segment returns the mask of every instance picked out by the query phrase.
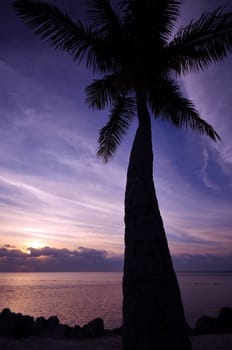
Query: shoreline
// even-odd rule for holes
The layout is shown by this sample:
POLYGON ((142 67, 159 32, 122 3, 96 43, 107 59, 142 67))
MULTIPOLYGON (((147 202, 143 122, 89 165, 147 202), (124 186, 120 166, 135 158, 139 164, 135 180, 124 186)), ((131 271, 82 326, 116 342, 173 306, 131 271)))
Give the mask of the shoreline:
MULTIPOLYGON (((110 336, 104 336, 92 339, 83 339, 45 338, 32 336, 27 338, 18 339, 9 337, 0 337, 0 348, 6 350, 11 350, 15 349, 20 350, 48 350, 52 349, 61 350, 107 350, 121 350, 121 336, 112 335, 110 336)), ((216 334, 214 335, 198 335, 190 337, 192 344, 193 348, 192 350, 232 350, 232 334, 216 334)))
MULTIPOLYGON (((40 317, 35 320, 32 316, 19 314, 10 311, 10 309, 4 308, 0 314, 0 349, 9 350, 48 350, 52 349, 61 350, 121 350, 121 328, 113 329, 105 329, 103 319, 98 318, 91 321, 82 327, 78 325, 72 327, 60 323, 57 316, 52 316, 47 319, 40 317)), ((197 322, 195 329, 189 328, 189 335, 192 345, 192 350, 232 350, 232 309, 229 307, 224 307, 220 310, 217 318, 206 316, 202 316, 197 322)))

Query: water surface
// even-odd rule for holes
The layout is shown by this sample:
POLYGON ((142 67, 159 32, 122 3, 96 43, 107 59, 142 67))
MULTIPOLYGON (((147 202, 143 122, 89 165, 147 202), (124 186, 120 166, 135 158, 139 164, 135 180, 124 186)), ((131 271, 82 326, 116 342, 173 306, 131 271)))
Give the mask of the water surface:
MULTIPOLYGON (((122 277, 122 273, 79 273, 0 273, 0 310, 7 306, 13 311, 31 315, 35 317, 41 316, 48 317, 52 315, 57 315, 62 323, 71 325, 78 324, 83 325, 96 317, 101 317, 104 319, 106 328, 113 328, 121 325, 121 316, 122 294, 121 289, 122 277)), ((177 274, 179 282, 187 320, 192 327, 198 318, 203 314, 215 316, 222 306, 232 306, 232 273, 228 272, 210 272, 204 273, 185 272, 177 274)))

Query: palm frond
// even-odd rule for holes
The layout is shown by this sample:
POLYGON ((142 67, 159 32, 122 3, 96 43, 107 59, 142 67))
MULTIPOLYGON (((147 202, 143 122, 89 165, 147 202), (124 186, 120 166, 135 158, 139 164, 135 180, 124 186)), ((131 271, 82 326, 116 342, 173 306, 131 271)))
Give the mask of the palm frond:
POLYGON ((46 40, 56 49, 66 51, 72 54, 74 60, 85 61, 86 67, 92 69, 94 72, 97 71, 107 72, 111 70, 112 66, 115 63, 110 54, 107 45, 91 26, 85 25, 79 20, 75 22, 65 13, 64 13, 55 6, 44 2, 36 2, 28 0, 15 0, 12 4, 17 13, 28 26, 35 30, 35 34, 39 36, 41 39, 46 40))
POLYGON ((116 76, 114 75, 108 75, 110 76, 106 76, 102 79, 98 80, 94 80, 91 84, 87 86, 85 90, 86 92, 86 101, 89 107, 93 109, 97 109, 100 110, 104 109, 109 105, 110 105, 118 93, 118 90, 114 84, 116 76))
POLYGON ((156 42, 160 39, 167 41, 169 36, 173 30, 174 24, 179 14, 181 1, 172 0, 143 0, 145 1, 137 0, 125 0, 121 2, 121 8, 125 11, 124 22, 134 26, 135 30, 143 31, 144 35, 143 36, 145 40, 146 36, 148 39, 155 38, 156 42))
POLYGON ((121 142, 122 138, 126 133, 131 122, 135 114, 135 103, 133 98, 121 96, 120 95, 113 101, 111 111, 110 109, 109 119, 106 125, 100 130, 99 135, 98 142, 99 146, 97 151, 97 155, 102 158, 106 163, 111 156, 116 152, 117 148, 121 142))
POLYGON ((101 33, 103 30, 108 36, 108 33, 113 32, 119 31, 121 26, 120 19, 112 7, 110 1, 108 0, 93 0, 89 1, 89 9, 88 11, 89 17, 94 26, 100 28, 101 33))
POLYGON ((120 61, 120 60, 124 53, 124 50, 122 44, 122 31, 123 33, 122 24, 120 18, 115 11, 112 6, 109 0, 89 0, 89 8, 88 12, 91 23, 93 27, 96 31, 100 37, 104 41, 108 51, 111 52, 111 56, 120 61))
POLYGON ((167 49, 168 57, 169 55, 170 65, 178 74, 183 73, 187 73, 193 70, 201 70, 207 68, 212 63, 218 61, 227 56, 228 53, 232 51, 232 12, 226 12, 225 14, 221 8, 219 8, 209 13, 205 13, 196 21, 191 21, 189 25, 179 30, 174 38, 170 43, 167 49))
POLYGON ((175 126, 179 128, 183 127, 190 128, 195 131, 201 134, 205 134, 213 140, 217 141, 221 140, 219 136, 211 125, 201 118, 199 113, 196 109, 192 101, 182 96, 179 86, 173 81, 165 81, 151 88, 149 92, 149 102, 155 117, 156 118, 160 117, 164 119, 168 120, 175 126))

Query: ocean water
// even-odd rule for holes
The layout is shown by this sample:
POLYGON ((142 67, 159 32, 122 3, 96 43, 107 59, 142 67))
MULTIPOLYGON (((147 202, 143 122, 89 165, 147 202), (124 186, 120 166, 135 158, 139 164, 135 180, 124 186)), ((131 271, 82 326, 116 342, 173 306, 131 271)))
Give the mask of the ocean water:
MULTIPOLYGON (((122 280, 122 273, 81 273, 0 273, 0 310, 7 307, 13 311, 31 315, 35 317, 41 316, 48 317, 52 315, 57 315, 61 322, 72 326, 76 324, 83 325, 96 317, 100 317, 104 319, 106 328, 112 328, 120 326, 122 318, 121 312, 122 298, 121 286, 122 280)), ((190 326, 194 326, 197 319, 204 314, 212 316, 216 316, 219 310, 223 306, 228 306, 232 307, 232 272, 183 272, 177 273, 187 320, 190 326)))

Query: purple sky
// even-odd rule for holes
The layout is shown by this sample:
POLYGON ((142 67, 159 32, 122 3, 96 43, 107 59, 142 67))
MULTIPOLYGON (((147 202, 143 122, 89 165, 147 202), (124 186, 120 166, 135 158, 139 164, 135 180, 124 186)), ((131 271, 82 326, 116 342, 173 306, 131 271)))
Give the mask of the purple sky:
MULTIPOLYGON (((98 131, 107 120, 107 111, 99 112, 90 111, 85 103, 84 87, 92 80, 82 67, 73 62, 69 55, 55 51, 39 39, 16 17, 7 0, 2 0, 0 6, 1 11, 0 32, 1 47, 0 58, 0 103, 1 107, 0 132, 0 271, 50 270, 121 270, 124 245, 123 206, 127 164, 136 124, 133 125, 114 158, 106 165, 96 157, 98 131)), ((185 130, 177 130, 167 123, 157 120, 153 122, 154 172, 157 192, 171 251, 177 269, 232 269, 232 139, 232 102, 231 98, 232 84, 232 56, 202 73, 194 73, 183 79, 183 88, 187 96, 192 98, 204 119, 213 124, 223 141, 216 144, 206 138, 185 130)), ((178 25, 186 23, 192 18, 197 19, 202 12, 224 4, 227 9, 232 9, 231 1, 212 1, 188 0, 184 2, 178 25)), ((50 1, 66 9, 75 18, 85 1, 50 1)))

